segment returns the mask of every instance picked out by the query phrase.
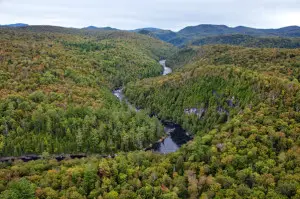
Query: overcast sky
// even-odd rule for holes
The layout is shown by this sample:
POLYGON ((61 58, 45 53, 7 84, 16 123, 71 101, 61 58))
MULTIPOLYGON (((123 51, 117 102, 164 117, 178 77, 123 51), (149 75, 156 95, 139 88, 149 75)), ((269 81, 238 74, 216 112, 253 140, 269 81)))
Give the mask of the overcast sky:
POLYGON ((92 25, 100 27, 109 26, 121 29, 132 29, 144 27, 156 27, 166 29, 178 30, 186 26, 202 24, 224 24, 230 26, 237 26, 241 25, 260 28, 275 28, 292 25, 300 25, 300 0, 202 0, 7 0, 6 0, 0 0, 0 24, 23 23, 27 23, 33 25, 55 25, 69 27, 76 27, 80 28, 92 25))

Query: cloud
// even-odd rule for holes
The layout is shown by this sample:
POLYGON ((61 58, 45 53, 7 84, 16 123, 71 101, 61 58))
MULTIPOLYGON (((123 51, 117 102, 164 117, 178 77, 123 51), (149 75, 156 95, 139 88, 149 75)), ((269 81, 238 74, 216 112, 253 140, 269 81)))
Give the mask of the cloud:
POLYGON ((20 22, 32 24, 40 24, 57 25, 70 27, 81 27, 90 25, 101 26, 110 26, 123 29, 129 29, 152 26, 162 28, 177 30, 188 25, 195 25, 204 23, 217 24, 225 24, 231 26, 245 25, 248 26, 265 28, 286 26, 291 25, 299 25, 300 1, 298 0, 254 0, 250 1, 230 0, 148 0, 141 1, 139 0, 104 0, 87 0, 83 1, 79 0, 46 0, 42 1, 38 0, 10 0, 8 1, 0 0, 0 24, 15 23, 20 22))

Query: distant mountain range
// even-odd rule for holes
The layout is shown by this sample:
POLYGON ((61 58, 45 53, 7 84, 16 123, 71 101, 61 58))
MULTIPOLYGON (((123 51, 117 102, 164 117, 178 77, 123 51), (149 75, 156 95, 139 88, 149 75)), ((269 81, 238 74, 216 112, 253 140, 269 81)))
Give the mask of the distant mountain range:
POLYGON ((208 37, 219 36, 219 37, 238 34, 241 35, 247 35, 255 37, 287 37, 291 38, 296 37, 300 37, 300 27, 296 26, 292 26, 276 29, 259 29, 241 26, 235 27, 229 27, 225 25, 218 25, 202 24, 204 25, 193 26, 189 26, 177 32, 174 32, 169 30, 165 30, 157 29, 152 30, 148 28, 146 29, 140 29, 140 33, 145 34, 144 30, 148 30, 147 34, 153 36, 162 40, 173 44, 179 46, 191 43, 195 43, 194 41, 208 37))
POLYGON ((117 30, 119 29, 108 27, 99 27, 93 26, 89 26, 81 29, 90 30, 117 30))
POLYGON ((152 32, 161 31, 162 29, 150 27, 146 27, 148 28, 141 28, 133 30, 128 30, 131 32, 139 32, 145 30, 143 31, 148 31, 152 32))
POLYGON ((183 29, 178 32, 178 34, 189 36, 212 36, 216 35, 233 34, 243 34, 259 36, 267 35, 274 36, 280 36, 299 37, 300 35, 300 27, 296 26, 292 26, 276 29, 258 29, 247 27, 242 26, 234 27, 230 27, 223 25, 200 25, 196 26, 190 26, 183 29))
POLYGON ((30 26, 28 24, 18 23, 14 24, 10 24, 4 25, 0 25, 0 27, 23 27, 30 26))
MULTIPOLYGON (((291 39, 295 38, 300 37, 300 27, 296 26, 290 26, 277 29, 260 29, 242 26, 233 27, 229 27, 225 25, 202 24, 197 26, 188 26, 177 32, 151 27, 143 28, 132 30, 127 30, 130 32, 134 32, 150 36, 164 41, 172 44, 176 46, 183 46, 191 44, 195 45, 216 44, 229 44, 242 43, 245 45, 252 44, 253 42, 258 43, 261 41, 270 43, 275 41, 274 38, 276 38, 278 43, 278 38, 287 38, 291 39), (269 40, 264 39, 265 38, 272 38, 272 40, 268 39, 269 40), (258 38, 263 38, 263 39, 256 39, 258 38)), ((82 30, 102 31, 111 31, 122 30, 110 27, 105 27, 87 26, 89 27, 82 28, 82 30)), ((18 23, 19 24, 0 25, 0 27, 13 27, 11 28, 25 27, 29 26, 28 24, 18 23)), ((287 41, 290 42, 289 46, 295 46, 293 41, 287 41)))

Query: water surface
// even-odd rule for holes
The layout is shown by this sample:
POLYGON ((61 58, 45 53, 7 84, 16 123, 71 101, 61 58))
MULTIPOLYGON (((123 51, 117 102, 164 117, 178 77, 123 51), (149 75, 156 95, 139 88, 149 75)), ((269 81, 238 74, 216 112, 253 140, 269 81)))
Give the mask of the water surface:
MULTIPOLYGON (((145 149, 165 154, 177 151, 182 145, 186 143, 192 139, 191 137, 187 135, 186 131, 179 125, 171 122, 167 122, 161 121, 161 122, 164 127, 164 132, 165 132, 167 136, 163 141, 159 141, 153 144, 152 147, 145 149)), ((113 94, 121 101, 125 101, 128 105, 128 106, 137 111, 138 111, 138 109, 128 102, 123 92, 123 88, 115 90, 114 89, 113 94)), ((167 75, 171 73, 172 73, 172 69, 166 66, 166 60, 161 60, 159 63, 163 66, 163 71, 162 75, 167 75)))

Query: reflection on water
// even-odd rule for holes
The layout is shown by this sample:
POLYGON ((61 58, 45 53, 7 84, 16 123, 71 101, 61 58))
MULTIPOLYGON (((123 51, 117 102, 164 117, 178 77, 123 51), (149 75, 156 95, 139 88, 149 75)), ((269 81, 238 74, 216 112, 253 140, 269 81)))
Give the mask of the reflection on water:
POLYGON ((139 110, 139 109, 135 107, 131 104, 129 102, 125 97, 124 93, 123 92, 123 88, 115 90, 114 89, 113 94, 121 101, 125 101, 126 103, 129 107, 129 108, 134 110, 138 112, 139 110))
POLYGON ((116 89, 118 90, 114 90, 113 93, 121 102, 124 98, 123 89, 116 89))
POLYGON ((172 73, 172 69, 166 66, 166 60, 162 60, 159 62, 163 67, 163 75, 166 75, 172 73))
POLYGON ((152 148, 148 149, 164 154, 174 152, 178 150, 181 146, 191 140, 192 138, 186 134, 186 131, 179 125, 169 122, 165 122, 161 121, 165 128, 164 129, 166 133, 167 134, 168 134, 167 138, 164 141, 153 144, 152 148))
MULTIPOLYGON (((162 125, 164 126, 164 130, 167 135, 167 136, 162 142, 158 142, 154 143, 152 147, 145 150, 150 150, 161 153, 165 154, 177 151, 181 146, 191 140, 192 138, 186 134, 186 132, 180 125, 172 123, 173 122, 165 122, 161 121, 162 125)), ((129 107, 137 111, 138 111, 138 109, 128 102, 123 92, 123 88, 115 90, 114 89, 113 93, 120 101, 124 101, 123 100, 127 103, 129 107)), ((171 74, 172 70, 173 69, 166 67, 166 60, 163 60, 159 62, 163 67, 163 75, 171 74)))

